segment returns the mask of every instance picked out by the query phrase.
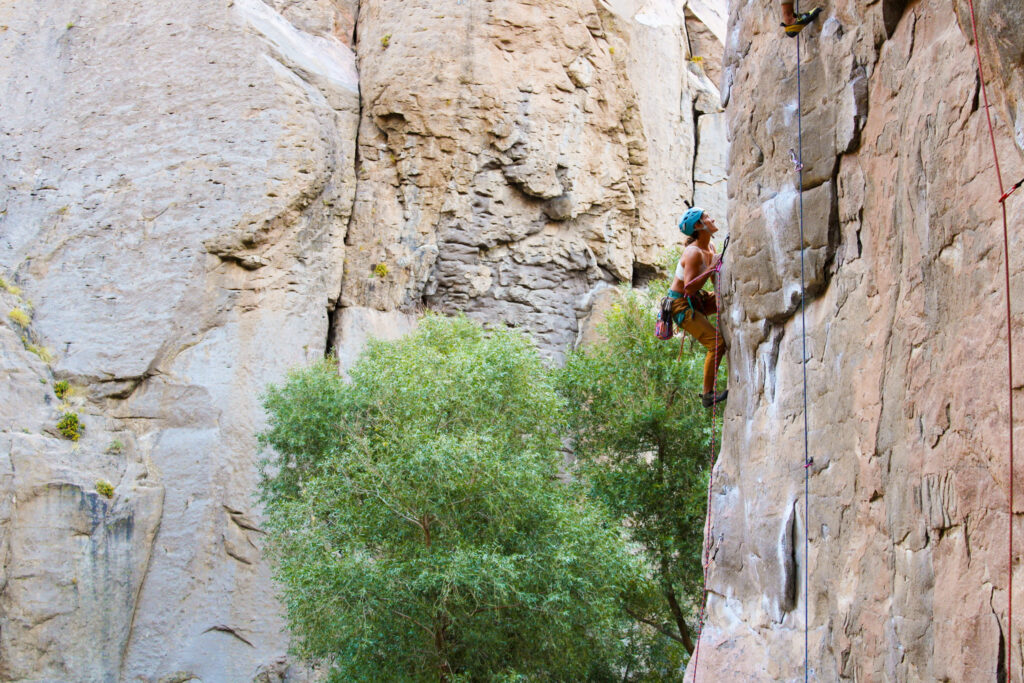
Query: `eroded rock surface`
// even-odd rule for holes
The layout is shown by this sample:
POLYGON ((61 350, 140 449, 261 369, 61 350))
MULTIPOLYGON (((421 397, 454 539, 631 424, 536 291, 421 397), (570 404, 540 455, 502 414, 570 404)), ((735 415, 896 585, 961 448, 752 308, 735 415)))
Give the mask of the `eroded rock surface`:
POLYGON ((358 87, 351 43, 352 3, 312 2, 290 9, 295 24, 259 0, 228 3, 87 2, 70 5, 41 1, 8 3, 1 10, 0 70, 6 78, 0 169, 0 271, 33 302, 31 337, 56 356, 48 366, 24 350, 17 331, 4 329, 3 407, 17 405, 2 434, 4 587, 0 599, 2 677, 11 680, 155 680, 177 673, 208 681, 249 680, 260 666, 284 655, 287 643, 268 569, 260 554, 261 536, 253 496, 256 458, 253 434, 262 421, 258 394, 290 366, 324 355, 330 313, 340 290, 345 236, 353 194, 358 87), (59 378, 68 381, 85 431, 75 444, 53 432, 59 413, 51 387, 59 378), (97 477, 116 485, 111 500, 96 494, 97 477))
POLYGON ((689 14, 680 0, 431 2, 404 0, 242 0, 199 2, 17 0, 0 6, 0 69, 6 89, 0 127, 0 277, 0 369, 0 677, 11 680, 280 681, 307 677, 286 656, 288 638, 266 561, 256 500, 260 392, 292 366, 323 357, 331 344, 347 368, 369 336, 396 336, 411 328, 424 308, 467 313, 489 323, 523 326, 535 333, 545 354, 559 357, 606 302, 610 284, 652 276, 668 242, 677 240, 675 221, 700 186, 721 185, 722 168, 708 148, 725 142, 698 122, 720 117, 717 88, 690 59, 689 25, 716 15, 705 2, 689 14), (77 414, 85 430, 72 442, 56 428, 64 412, 77 414), (59 381, 69 382, 70 394, 56 396, 59 381))
MULTIPOLYGON (((827 6, 818 23, 803 32, 802 67, 808 414, 810 467, 804 470, 800 284, 799 189, 789 150, 797 148, 796 45, 763 27, 777 24, 777 6, 733 2, 725 63, 731 145, 729 185, 733 234, 726 270, 730 356, 730 395, 713 493, 709 613, 700 651, 698 680, 803 680, 805 608, 811 680, 1003 680, 1005 648, 1010 648, 1013 680, 1022 678, 1020 617, 1007 633, 1008 412, 1002 233, 994 169, 963 3, 922 2, 869 4, 841 1, 827 6), (805 470, 811 495, 804 499, 805 470)), ((1004 21, 1020 10, 1012 2, 979 3, 994 33, 982 41, 992 92, 1002 106, 993 108, 1004 175, 1016 179, 1024 173, 1014 134, 1021 52, 1006 48, 1004 21)), ((1011 231, 1013 325, 1020 330, 1023 288, 1020 238, 1011 231)), ((1024 203, 1007 203, 1011 227, 1024 219, 1024 203)), ((1014 603, 1024 597, 1020 571, 1016 571, 1014 603)))
POLYGON ((483 320, 527 327, 547 352, 557 357, 576 339, 578 310, 593 289, 653 272, 685 202, 693 197, 694 128, 692 103, 696 93, 687 76, 684 16, 679 2, 596 3, 584 0, 436 4, 371 0, 361 4, 359 50, 364 107, 359 140, 360 168, 341 305, 408 311, 424 305, 446 312, 463 311, 483 320))

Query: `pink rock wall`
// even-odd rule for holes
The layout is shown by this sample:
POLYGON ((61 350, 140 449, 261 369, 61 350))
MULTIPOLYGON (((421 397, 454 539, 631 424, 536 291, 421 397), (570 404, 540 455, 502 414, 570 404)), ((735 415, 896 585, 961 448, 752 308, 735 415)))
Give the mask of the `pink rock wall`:
MULTIPOLYGON (((799 188, 788 150, 797 148, 797 42, 781 37, 776 3, 732 2, 723 89, 731 131, 730 217, 733 239, 725 270, 731 390, 713 491, 708 617, 695 674, 697 680, 755 681, 804 679, 804 626, 808 629, 810 680, 977 681, 1003 676, 1008 647, 1013 681, 1024 679, 1020 645, 1024 621, 1024 574, 1018 571, 1024 531, 1019 522, 1023 494, 1015 501, 1015 603, 1021 606, 1008 633, 1008 400, 1002 234, 996 180, 965 2, 861 3, 835 0, 802 36, 802 64, 808 421, 810 496, 805 499, 801 357, 799 188)), ((1019 2, 979 2, 983 50, 1003 175, 1011 183, 1024 175, 1019 140, 1022 45, 1019 2)), ((1024 360, 1020 315, 1024 304, 1020 228, 1024 215, 1024 194, 1008 200, 1015 351, 1024 360)), ((1016 415, 1024 414, 1018 370, 1016 415)))

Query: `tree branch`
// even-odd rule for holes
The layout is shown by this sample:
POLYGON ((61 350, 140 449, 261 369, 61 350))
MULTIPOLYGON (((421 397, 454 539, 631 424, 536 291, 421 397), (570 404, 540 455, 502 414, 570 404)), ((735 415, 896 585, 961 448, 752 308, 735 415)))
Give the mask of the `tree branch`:
POLYGON ((682 644, 686 647, 685 643, 679 635, 673 632, 665 626, 654 621, 646 618, 636 613, 627 607, 623 608, 629 616, 639 622, 655 628, 660 633, 665 636, 682 644))
POLYGON ((432 636, 434 635, 433 629, 425 625, 413 618, 395 609, 389 610, 396 615, 407 620, 426 631, 426 632, 432 636))
POLYGON ((688 653, 692 654, 694 647, 690 630, 686 622, 672 586, 669 576, 668 559, 662 552, 660 559, 660 568, 664 594, 669 604, 670 610, 676 623, 679 633, 680 639, 688 653))
POLYGON ((496 611, 515 608, 521 606, 521 603, 514 603, 516 604, 511 604, 477 608, 472 611, 469 616, 474 616, 480 613, 491 611, 496 611))

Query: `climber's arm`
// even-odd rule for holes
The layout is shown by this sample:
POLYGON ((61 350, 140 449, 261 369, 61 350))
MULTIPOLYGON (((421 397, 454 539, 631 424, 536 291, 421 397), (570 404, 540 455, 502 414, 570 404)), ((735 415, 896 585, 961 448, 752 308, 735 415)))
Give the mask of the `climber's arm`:
POLYGON ((692 296, 701 289, 706 281, 714 272, 721 258, 718 254, 713 258, 711 267, 706 270, 701 270, 703 266, 703 261, 699 249, 688 249, 683 253, 684 283, 684 294, 687 296, 692 296))

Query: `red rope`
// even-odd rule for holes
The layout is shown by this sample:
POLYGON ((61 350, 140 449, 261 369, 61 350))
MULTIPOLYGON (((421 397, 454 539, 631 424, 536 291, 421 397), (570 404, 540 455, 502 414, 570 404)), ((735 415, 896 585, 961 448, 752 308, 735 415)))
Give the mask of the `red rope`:
MULTIPOLYGON (((711 519, 712 511, 711 502, 715 456, 715 445, 717 402, 713 402, 712 406, 709 463, 709 478, 706 507, 705 543, 702 561, 703 579, 702 597, 693 660, 693 676, 692 681, 696 683, 699 664, 699 654, 702 631, 705 622, 707 599, 707 576, 710 563, 710 553, 712 542, 712 530, 711 519)), ((717 361, 722 360, 718 358, 719 322, 720 302, 718 296, 717 279, 715 285, 716 306, 715 321, 715 342, 714 351, 717 361)), ((718 369, 716 365, 712 391, 712 397, 717 397, 717 383, 718 369)), ((722 260, 710 270, 714 272, 716 276, 721 272, 722 260)), ((720 257, 724 258, 724 249, 720 257)))
POLYGON ((1017 184, 1010 192, 1005 192, 1001 174, 995 137, 985 83, 973 0, 968 0, 980 83, 985 105, 985 109, 999 187, 1003 229, 1004 264, 1006 299, 1006 309, 1008 364, 1009 406, 1009 497, 1008 586, 1008 615, 1006 640, 1007 644, 1006 681, 1010 681, 1013 639, 1012 635, 1013 555, 1014 453, 1013 432, 1013 371, 1010 276, 1009 265, 1008 229, 1005 200, 1021 183, 1017 184))

